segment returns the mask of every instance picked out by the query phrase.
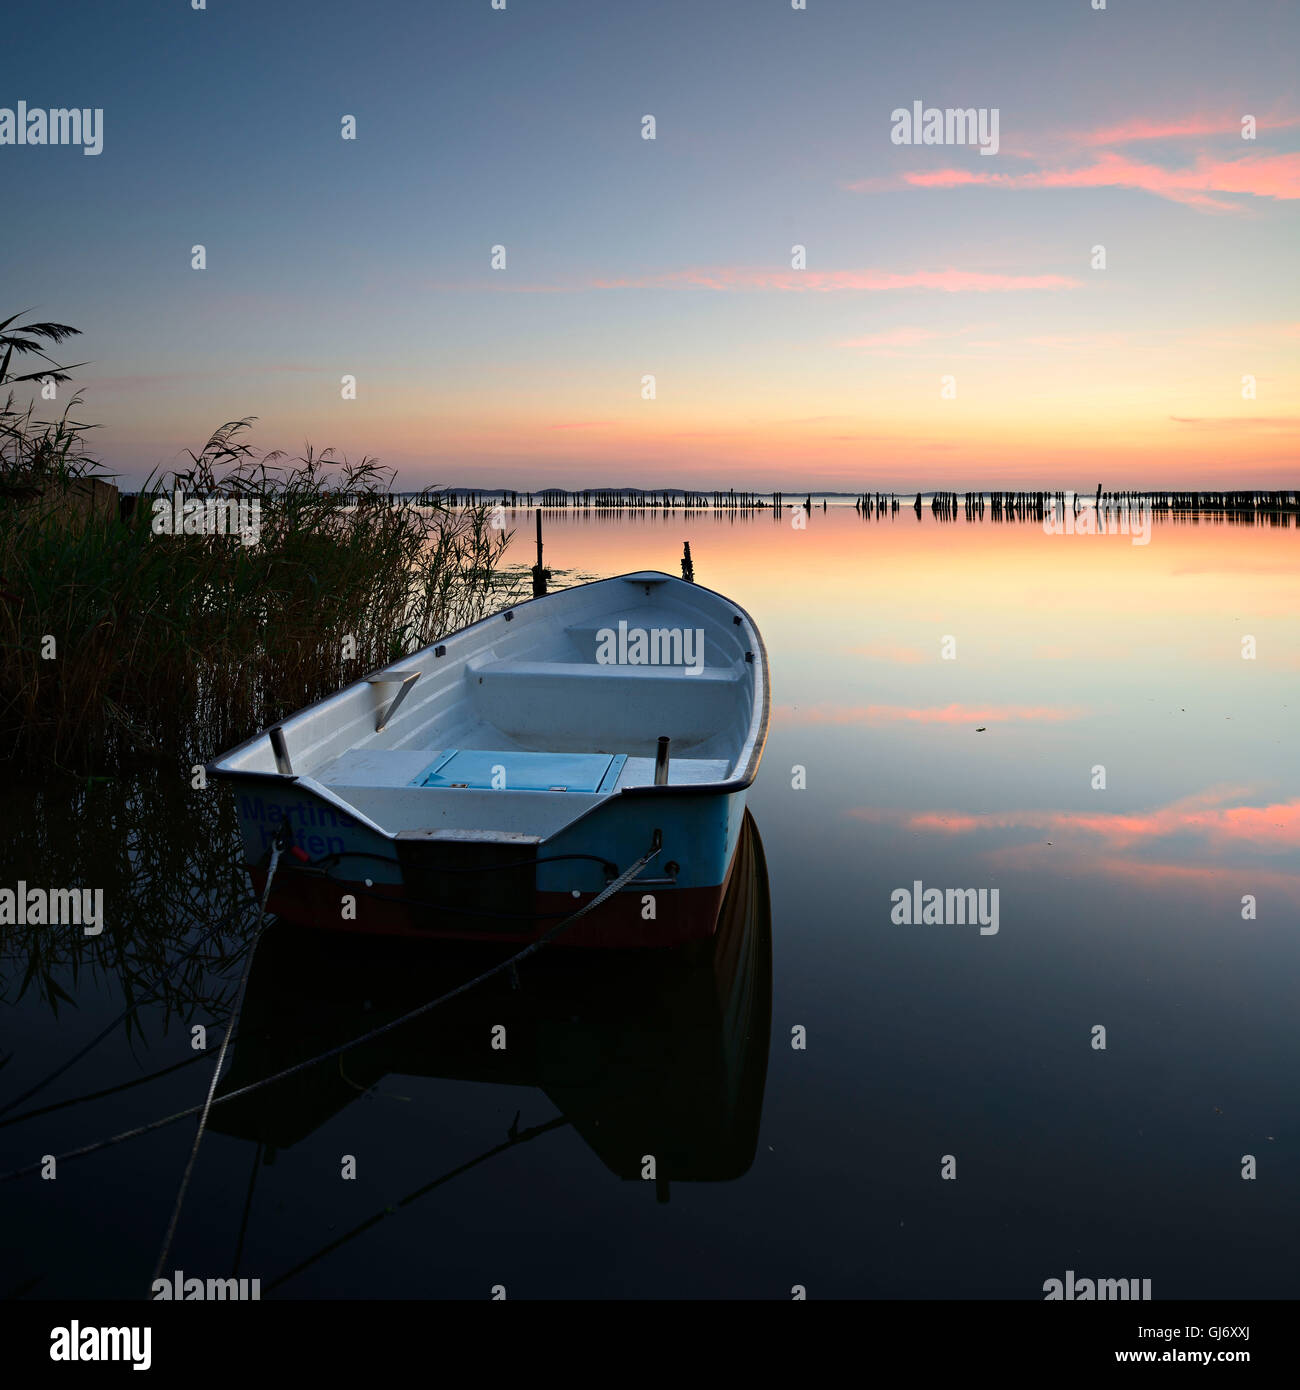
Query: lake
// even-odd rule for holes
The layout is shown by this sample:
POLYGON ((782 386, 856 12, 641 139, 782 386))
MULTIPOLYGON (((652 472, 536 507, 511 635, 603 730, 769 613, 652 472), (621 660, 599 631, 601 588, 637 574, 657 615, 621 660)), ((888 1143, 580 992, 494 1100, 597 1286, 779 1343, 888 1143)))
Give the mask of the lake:
MULTIPOLYGON (((1053 1277, 1150 1279, 1154 1299, 1300 1297, 1292 1244, 1300 1209, 1300 1142, 1293 1126, 1300 1059, 1300 814, 1298 528, 1195 513, 1155 518, 1149 536, 1048 534, 1038 521, 862 515, 836 501, 795 528, 788 513, 556 513, 545 516, 546 562, 561 583, 643 569, 675 572, 689 540, 698 582, 737 600, 758 622, 771 660, 774 716, 715 952, 703 958, 586 960, 555 951, 443 1011, 212 1113, 166 1268, 202 1278, 255 1277, 267 1298, 599 1298, 845 1297, 1039 1299, 1053 1277), (486 1041, 498 1025, 513 1041, 497 1052, 486 1041)), ((163 767, 126 778, 5 788, 0 806, 0 883, 103 887, 107 927, 99 937, 30 925, 0 935, 0 1171, 9 1172, 202 1102, 253 924, 227 789, 190 788, 189 769, 163 767), (92 1041, 89 1052, 39 1091, 36 1085, 92 1041)), ((195 1130, 187 1120, 3 1185, 0 1292, 37 1297, 146 1297, 195 1130)), ((224 1091, 371 1029, 478 972, 485 951, 319 939, 272 926, 258 947, 224 1091)), ((531 565, 532 514, 518 512, 511 559, 531 565)))

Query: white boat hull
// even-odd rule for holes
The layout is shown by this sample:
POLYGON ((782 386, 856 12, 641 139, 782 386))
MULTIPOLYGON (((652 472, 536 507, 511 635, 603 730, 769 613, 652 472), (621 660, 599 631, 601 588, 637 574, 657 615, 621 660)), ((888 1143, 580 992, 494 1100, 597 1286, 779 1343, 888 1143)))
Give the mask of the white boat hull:
MULTIPOLYGON (((471 626, 269 729, 209 765, 212 775, 233 780, 246 861, 260 893, 276 835, 287 823, 293 839, 273 884, 272 908, 291 921, 344 931, 528 941, 583 905, 658 842, 661 852, 634 880, 558 938, 574 945, 627 946, 673 945, 711 933, 734 858, 748 789, 758 768, 770 708, 765 651, 749 615, 718 594, 664 575, 644 573, 564 590, 471 626), (681 632, 690 626, 699 645, 694 666, 636 661, 635 634, 681 632), (661 736, 669 740, 666 766, 655 766, 661 736)), ((690 657, 695 643, 662 640, 663 653, 690 657)))

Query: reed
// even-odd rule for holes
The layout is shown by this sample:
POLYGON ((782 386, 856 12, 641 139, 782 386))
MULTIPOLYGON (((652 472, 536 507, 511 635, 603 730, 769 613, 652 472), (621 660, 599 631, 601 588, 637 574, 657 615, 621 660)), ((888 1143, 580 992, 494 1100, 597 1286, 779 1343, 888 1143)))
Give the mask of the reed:
POLYGON ((27 784, 8 782, 0 787, 0 830, 9 866, 0 887, 77 885, 104 890, 105 920, 101 935, 87 937, 74 928, 55 930, 46 925, 7 925, 0 933, 0 1003, 12 1005, 29 991, 47 1002, 53 1014, 82 998, 83 975, 130 1011, 123 1023, 128 1041, 144 1022, 165 1027, 169 1019, 209 1023, 224 1016, 224 1003, 234 991, 242 947, 259 915, 242 867, 233 800, 196 789, 163 762, 145 762, 132 767, 130 775, 76 779, 55 774, 27 784), (189 960, 175 964, 183 952, 211 933, 189 960))
POLYGON ((247 440, 251 418, 222 425, 182 469, 151 477, 137 499, 124 498, 120 515, 92 514, 74 529, 57 503, 58 493, 98 468, 85 446, 85 427, 65 416, 49 422, 13 410, 10 400, 0 454, 0 758, 85 771, 145 753, 194 762, 340 686, 516 599, 515 586, 499 564, 510 534, 491 526, 491 506, 454 507, 436 490, 400 500, 392 491, 394 474, 369 457, 355 462, 309 448, 299 458, 259 453, 247 440), (154 502, 178 491, 187 496, 255 499, 260 507, 260 539, 246 546, 238 536, 154 534, 154 502))

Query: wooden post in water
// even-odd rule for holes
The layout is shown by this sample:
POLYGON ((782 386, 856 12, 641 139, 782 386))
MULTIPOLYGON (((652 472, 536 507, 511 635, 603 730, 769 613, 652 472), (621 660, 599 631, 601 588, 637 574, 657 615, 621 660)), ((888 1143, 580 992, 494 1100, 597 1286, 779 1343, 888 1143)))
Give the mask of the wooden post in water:
POLYGON ((684 542, 684 553, 681 563, 682 575, 683 579, 689 582, 694 582, 694 577, 693 562, 691 556, 689 542, 684 542))
POLYGON ((536 512, 536 563, 532 570, 532 593, 534 598, 547 595, 547 582, 551 573, 543 567, 542 517, 540 508, 536 512))

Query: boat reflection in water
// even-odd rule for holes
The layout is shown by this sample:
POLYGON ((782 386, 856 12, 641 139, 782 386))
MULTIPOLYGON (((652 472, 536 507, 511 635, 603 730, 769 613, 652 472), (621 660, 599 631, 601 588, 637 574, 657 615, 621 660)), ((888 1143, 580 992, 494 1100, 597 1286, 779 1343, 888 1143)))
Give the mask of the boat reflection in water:
MULTIPOLYGON (((612 1172, 629 1181, 643 1177, 643 1155, 654 1155, 659 1200, 667 1200, 669 1182, 737 1179, 748 1171, 755 1153, 767 1066, 771 1013, 771 937, 767 869, 758 831, 747 812, 714 936, 686 947, 593 953, 542 951, 519 966, 517 986, 509 970, 392 1032, 252 1094, 213 1108, 210 1128, 280 1149, 295 1145, 389 1074, 538 1086, 562 1114, 543 1128, 570 1123, 612 1172), (498 1024, 506 1029, 504 1049, 491 1046, 498 1024)), ((504 960, 518 948, 351 938, 275 923, 257 946, 231 1069, 217 1093, 223 1096, 393 1020, 504 960)))

